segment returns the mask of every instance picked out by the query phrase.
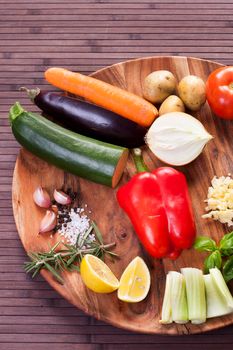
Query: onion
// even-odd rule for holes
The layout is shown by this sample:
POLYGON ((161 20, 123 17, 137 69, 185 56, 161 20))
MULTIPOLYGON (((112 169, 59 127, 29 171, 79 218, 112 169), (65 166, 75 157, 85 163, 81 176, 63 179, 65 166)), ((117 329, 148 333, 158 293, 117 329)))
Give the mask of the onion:
POLYGON ((187 164, 191 162, 199 156, 207 142, 213 138, 206 130, 200 121, 188 114, 180 112, 172 112, 163 115, 155 120, 146 134, 145 141, 152 152, 161 160, 171 165, 179 166, 187 164))

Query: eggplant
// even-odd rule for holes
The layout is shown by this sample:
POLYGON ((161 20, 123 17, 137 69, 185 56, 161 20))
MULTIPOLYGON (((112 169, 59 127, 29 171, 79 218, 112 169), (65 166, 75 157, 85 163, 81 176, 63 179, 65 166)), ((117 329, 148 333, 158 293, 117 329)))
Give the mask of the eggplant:
POLYGON ((147 129, 113 112, 81 100, 58 93, 46 91, 40 91, 40 88, 29 90, 25 88, 20 89, 26 91, 31 99, 44 113, 52 118, 66 128, 86 136, 109 143, 129 148, 141 147, 144 143, 144 137, 147 131, 147 129))

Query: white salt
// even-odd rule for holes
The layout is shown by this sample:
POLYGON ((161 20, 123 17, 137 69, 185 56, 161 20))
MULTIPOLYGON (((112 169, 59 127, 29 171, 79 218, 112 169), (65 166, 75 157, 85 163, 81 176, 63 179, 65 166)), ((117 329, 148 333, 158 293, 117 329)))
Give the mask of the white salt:
MULTIPOLYGON (((90 228, 90 219, 86 216, 88 215, 83 214, 84 210, 85 209, 79 208, 78 208, 76 213, 73 208, 72 208, 69 213, 69 219, 71 219, 72 220, 68 222, 64 220, 65 221, 62 225, 58 232, 60 235, 65 237, 69 244, 74 245, 79 241, 80 242, 89 228, 90 228)), ((95 235, 91 233, 87 236, 87 241, 90 243, 94 241, 95 241, 95 235)))

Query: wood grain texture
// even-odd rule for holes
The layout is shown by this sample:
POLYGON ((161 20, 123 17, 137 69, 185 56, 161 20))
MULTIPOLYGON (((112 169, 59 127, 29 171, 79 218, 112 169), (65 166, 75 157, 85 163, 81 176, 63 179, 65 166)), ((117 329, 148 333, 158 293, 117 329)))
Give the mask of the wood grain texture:
MULTIPOLYGON (((0 217, 3 221, 0 225, 0 260, 2 268, 0 273, 0 300, 7 300, 10 305, 11 298, 1 294, 5 290, 14 291, 19 304, 12 306, 0 306, 0 325, 7 325, 10 331, 0 328, 0 334, 8 334, 0 343, 0 349, 7 350, 39 350, 48 348, 60 350, 106 350, 131 349, 138 350, 142 348, 147 349, 163 350, 168 348, 168 337, 153 336, 147 337, 115 328, 86 316, 68 303, 65 308, 58 308, 52 298, 48 298, 49 306, 30 306, 24 305, 25 298, 21 303, 21 290, 27 292, 27 299, 34 299, 34 291, 38 292, 38 299, 46 299, 52 288, 40 277, 34 280, 24 274, 23 269, 19 270, 26 258, 17 235, 11 208, 11 195, 9 191, 16 156, 15 152, 4 154, 5 148, 20 149, 6 124, 9 106, 17 100, 21 101, 27 109, 37 110, 17 89, 26 79, 30 79, 29 87, 37 86, 47 88, 42 77, 44 70, 55 64, 88 74, 100 68, 124 60, 127 53, 121 52, 120 48, 124 49, 127 40, 130 54, 125 58, 127 59, 151 55, 186 55, 216 60, 224 64, 232 64, 232 44, 219 48, 215 41, 233 40, 233 20, 212 21, 211 16, 231 15, 233 11, 233 0, 227 0, 135 0, 41 0, 37 2, 30 0, 0 0, 0 8, 2 14, 0 18, 0 61, 1 79, 8 78, 1 82, 0 105, 0 217), (59 332, 75 334, 75 341, 69 342, 63 336, 63 343, 51 342, 47 335, 57 323, 64 325, 64 331, 59 332), (123 11, 125 15, 134 15, 134 21, 123 21, 116 18, 102 22, 95 18, 90 25, 85 14, 122 15, 123 11), (161 14, 160 22, 138 20, 138 14, 156 14, 161 14), (23 52, 21 59, 13 56, 16 47, 20 47, 24 41, 28 40, 27 51, 23 52), (57 40, 57 51, 53 53, 54 48, 47 46, 46 57, 41 40, 57 40), (56 11, 53 21, 45 23, 37 19, 40 14, 51 14, 56 11), (34 333, 35 325, 40 336, 39 340, 29 339, 19 335, 34 333), (76 41, 85 40, 84 46, 88 49, 85 56, 79 54, 80 46, 76 46, 76 41), (69 20, 70 15, 79 13, 83 20, 79 23, 69 20), (99 338, 93 338, 88 329, 94 325, 99 333, 99 338), (202 40, 206 41, 206 52, 199 52, 202 40), (33 21, 24 21, 23 13, 33 16, 33 21), (75 52, 69 53, 65 58, 66 47, 76 48, 75 52), (85 322, 84 331, 81 333, 79 322, 85 322), (162 20, 165 13, 170 16, 170 20, 162 20), (65 14, 67 18, 60 22, 60 14, 65 14), (9 245, 12 240, 17 246, 17 250, 9 245), (116 52, 115 40, 121 40, 116 52), (78 335, 85 333, 86 328, 86 341, 78 335), (102 40, 113 45, 102 46, 102 40), (4 16, 11 16, 12 21, 6 21, 4 16), (14 15, 21 15, 21 19, 14 20, 14 15), (105 339, 105 329, 111 337, 105 339), (127 334, 127 338, 118 337, 122 333, 127 334), (27 57, 30 52, 34 53, 34 58, 27 57), (12 42, 7 46, 3 45, 6 40, 12 42), (178 40, 175 47, 170 40, 178 40), (192 15, 196 15, 197 20, 192 22, 192 15), (177 18, 174 13, 184 15, 177 18), (193 53, 187 52, 187 48, 191 48, 193 53), (25 326, 17 330, 17 325, 25 326), (203 20, 208 15, 210 20, 203 20), (8 272, 8 269, 16 269, 8 272), (48 326, 46 331, 44 325, 48 326)), ((232 349, 233 337, 233 326, 202 335, 183 337, 172 337, 172 344, 169 340, 169 349, 199 349, 204 342, 206 350, 219 348, 232 349)))
MULTIPOLYGON (((55 188, 67 188, 71 187, 78 192, 79 203, 83 208, 85 204, 92 213, 90 217, 98 223, 106 243, 116 242, 116 252, 121 258, 113 263, 107 259, 107 263, 119 279, 126 265, 136 256, 140 255, 147 261, 151 274, 151 290, 145 301, 137 304, 127 304, 118 300, 115 293, 108 295, 98 295, 85 288, 78 273, 64 273, 65 284, 62 286, 53 279, 48 271, 42 271, 43 277, 67 300, 90 315, 119 327, 144 333, 167 334, 186 334, 202 332, 233 323, 233 315, 206 321, 205 325, 179 325, 173 324, 168 326, 160 325, 159 322, 164 291, 166 273, 170 270, 178 270, 183 267, 190 266, 202 268, 203 264, 203 257, 194 250, 184 251, 177 261, 151 259, 142 249, 127 217, 120 208, 115 198, 116 191, 68 174, 41 160, 22 149, 16 163, 13 180, 13 210, 19 234, 23 244, 27 252, 35 252, 47 250, 48 243, 53 246, 59 239, 56 234, 52 239, 49 235, 38 235, 39 223, 44 211, 37 208, 33 202, 32 195, 37 186, 42 186, 52 194, 55 188)), ((216 240, 220 239, 227 230, 222 225, 211 220, 204 220, 200 217, 204 211, 204 202, 210 182, 213 177, 232 173, 233 165, 231 150, 233 146, 232 134, 233 130, 232 124, 213 116, 208 105, 208 103, 195 115, 214 137, 199 158, 187 166, 181 168, 187 179, 191 196, 198 235, 205 233, 216 240)), ((156 57, 140 59, 117 64, 100 70, 91 75, 112 84, 142 96, 142 83, 145 77, 153 71, 163 69, 171 71, 176 77, 179 82, 185 75, 193 74, 199 76, 205 81, 210 73, 221 65, 210 61, 181 57, 174 57, 156 57)), ((164 164, 154 157, 147 147, 144 147, 144 159, 151 170, 164 164)), ((120 186, 125 183, 135 172, 134 164, 129 160, 120 186)), ((35 300, 28 305, 36 305, 40 301, 35 300)), ((59 300, 58 307, 63 306, 63 302, 59 300)), ((41 304, 46 306, 48 301, 44 300, 41 304)))

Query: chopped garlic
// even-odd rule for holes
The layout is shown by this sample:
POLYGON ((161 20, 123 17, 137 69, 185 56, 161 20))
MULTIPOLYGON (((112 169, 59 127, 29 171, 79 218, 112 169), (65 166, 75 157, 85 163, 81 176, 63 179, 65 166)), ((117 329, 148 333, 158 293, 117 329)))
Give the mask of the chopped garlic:
POLYGON ((209 187, 208 192, 207 199, 204 201, 208 203, 205 210, 210 212, 202 216, 204 218, 214 218, 212 219, 222 222, 220 223, 225 223, 229 226, 233 226, 233 180, 229 174, 227 177, 222 176, 218 178, 215 175, 211 182, 212 187, 209 187))

